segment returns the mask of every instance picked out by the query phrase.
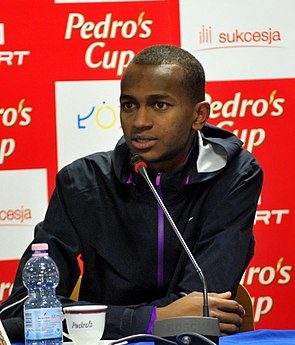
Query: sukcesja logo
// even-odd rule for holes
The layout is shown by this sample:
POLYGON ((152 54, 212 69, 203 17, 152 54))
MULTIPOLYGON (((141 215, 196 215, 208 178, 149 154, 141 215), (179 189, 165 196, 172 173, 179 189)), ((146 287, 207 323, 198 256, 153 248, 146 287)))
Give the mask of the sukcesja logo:
POLYGON ((0 226, 15 225, 13 226, 20 225, 24 225, 22 226, 29 225, 27 222, 28 221, 32 220, 32 209, 28 207, 24 207, 23 205, 21 206, 16 208, 4 209, 0 209, 0 226))
MULTIPOLYGON (((0 50, 0 66, 2 65, 6 65, 10 66, 15 65, 23 65, 26 56, 30 54, 30 51, 24 51, 16 50, 12 51, 6 50, 4 51, 0 50)), ((5 43, 5 37, 4 24, 0 22, 0 45, 4 45, 5 43)))
POLYGON ((270 27, 262 29, 253 29, 255 30, 237 28, 227 31, 221 31, 219 32, 211 26, 202 25, 201 29, 198 34, 198 42, 199 50, 207 50, 227 48, 235 48, 239 47, 241 48, 250 47, 281 48, 282 38, 282 34, 279 30, 273 29, 270 27))

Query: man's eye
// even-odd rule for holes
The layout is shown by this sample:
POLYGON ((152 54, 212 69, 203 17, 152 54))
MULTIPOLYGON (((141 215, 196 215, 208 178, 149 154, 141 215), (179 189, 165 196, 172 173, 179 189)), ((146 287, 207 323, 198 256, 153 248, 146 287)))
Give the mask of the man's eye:
POLYGON ((121 108, 127 110, 133 109, 134 105, 134 104, 130 102, 126 102, 121 104, 121 108))
POLYGON ((156 108, 159 109, 163 110, 167 109, 167 104, 163 102, 156 102, 155 105, 156 108))

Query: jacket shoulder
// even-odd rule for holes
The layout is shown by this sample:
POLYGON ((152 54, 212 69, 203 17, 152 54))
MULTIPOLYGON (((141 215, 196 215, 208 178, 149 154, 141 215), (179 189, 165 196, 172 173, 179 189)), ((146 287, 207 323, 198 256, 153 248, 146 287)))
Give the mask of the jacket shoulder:
POLYGON ((243 169, 247 169, 247 167, 253 169, 253 170, 262 171, 262 167, 252 153, 251 153, 247 150, 242 148, 238 156, 237 157, 237 162, 243 169))
POLYGON ((98 187, 100 181, 107 178, 111 175, 112 171, 112 167, 111 158, 112 150, 107 152, 101 152, 92 154, 81 158, 74 161, 70 164, 64 167, 58 172, 57 177, 57 184, 63 188, 69 188, 73 191, 82 191, 88 189, 92 189, 98 187))

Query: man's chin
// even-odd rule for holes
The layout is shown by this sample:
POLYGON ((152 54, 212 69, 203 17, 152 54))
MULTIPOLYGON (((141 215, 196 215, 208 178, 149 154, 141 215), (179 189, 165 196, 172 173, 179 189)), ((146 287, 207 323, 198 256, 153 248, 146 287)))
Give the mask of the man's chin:
POLYGON ((172 158, 171 155, 163 156, 157 155, 154 153, 150 151, 151 152, 147 152, 141 151, 142 152, 134 151, 134 154, 131 150, 133 156, 134 155, 139 155, 144 160, 147 165, 149 169, 160 172, 170 171, 172 167, 172 163, 174 155, 172 158))

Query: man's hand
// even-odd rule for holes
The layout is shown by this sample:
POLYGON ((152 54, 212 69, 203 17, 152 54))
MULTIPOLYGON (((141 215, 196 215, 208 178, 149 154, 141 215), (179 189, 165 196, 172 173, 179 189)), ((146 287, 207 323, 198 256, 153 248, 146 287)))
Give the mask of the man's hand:
MULTIPOLYGON (((237 333, 242 323, 242 318, 245 314, 244 308, 237 302, 233 300, 230 300, 231 296, 231 292, 228 292, 221 293, 209 293, 208 295, 209 311, 210 317, 218 318, 220 326, 221 335, 237 333)), ((173 317, 182 316, 203 316, 203 294, 199 292, 193 292, 188 295, 179 299, 164 307, 157 307, 157 320, 173 317)))

